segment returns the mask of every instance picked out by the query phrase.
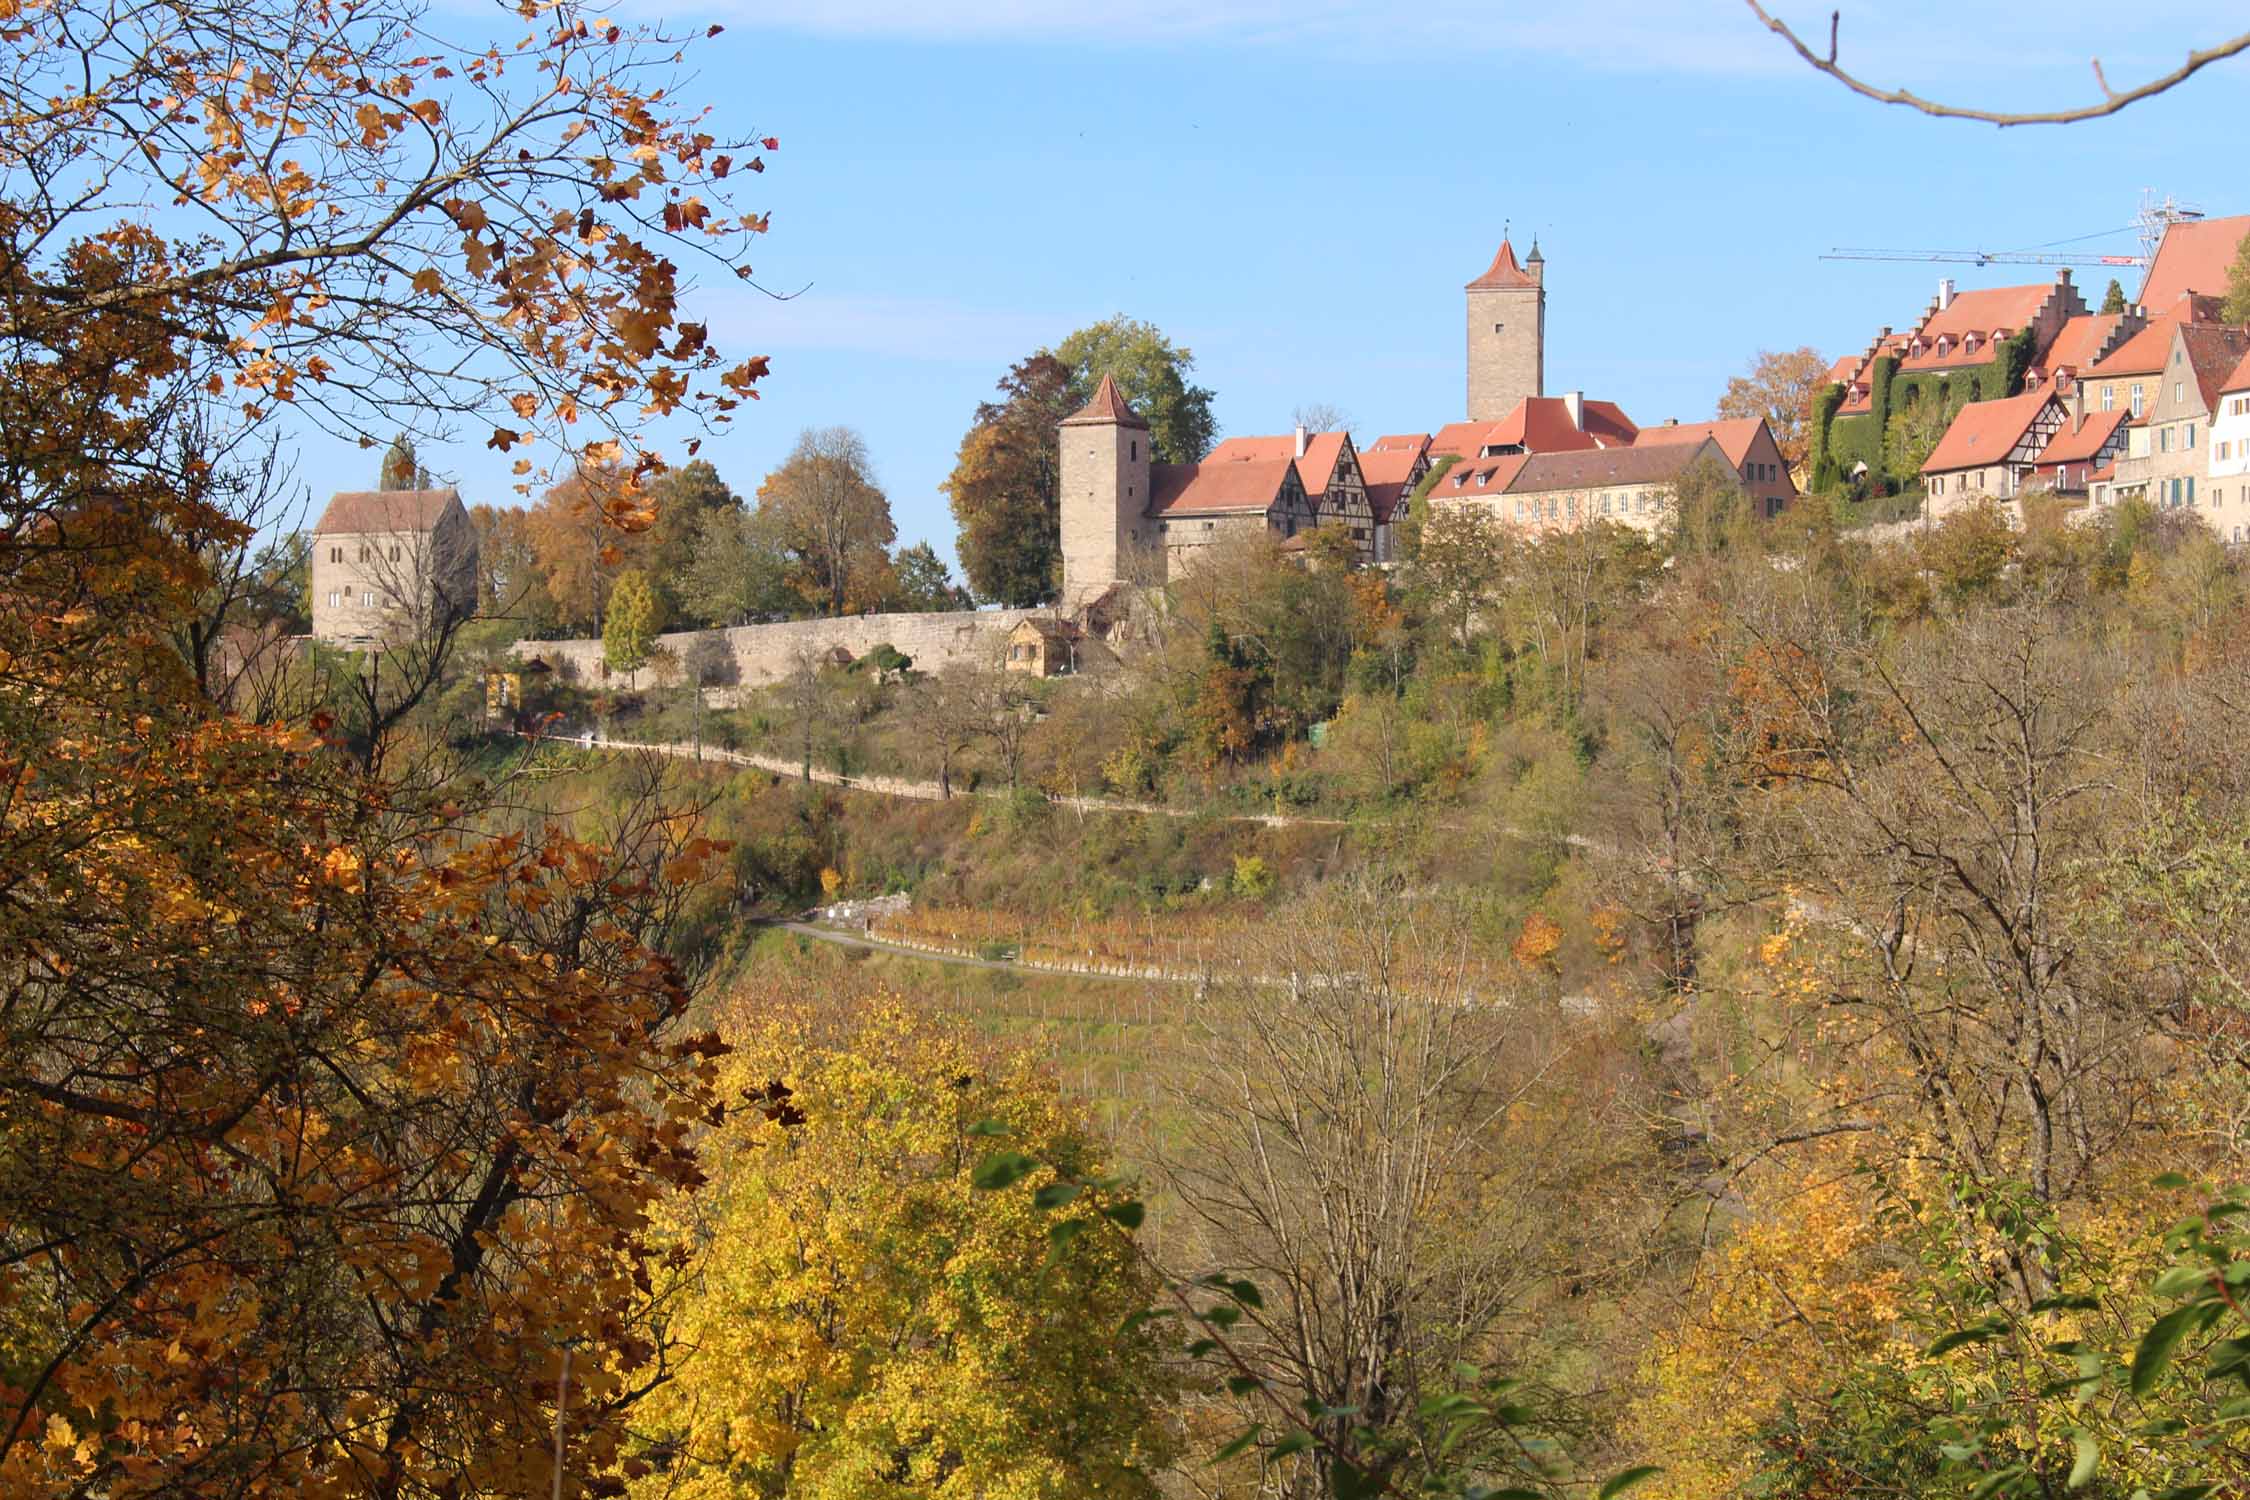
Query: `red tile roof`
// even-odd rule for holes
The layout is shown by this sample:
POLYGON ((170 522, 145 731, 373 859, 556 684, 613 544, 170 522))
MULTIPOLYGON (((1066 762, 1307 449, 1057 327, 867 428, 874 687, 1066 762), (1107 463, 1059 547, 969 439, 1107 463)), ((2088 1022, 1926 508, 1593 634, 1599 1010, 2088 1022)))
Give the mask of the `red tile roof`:
POLYGON ((2083 314, 2067 320, 2050 345, 2040 365, 2051 377, 2061 370, 2081 371, 2091 365, 2125 319, 2123 314, 2083 314))
POLYGON ((1640 430, 1616 403, 1604 400, 1587 400, 1582 404, 1586 431, 1605 446, 1625 446, 1634 442, 1640 430))
POLYGON ((1406 497, 1417 467, 1423 463, 1427 437, 1413 434, 1415 447, 1383 447, 1391 439, 1383 439, 1360 455, 1361 467, 1371 509, 1378 524, 1387 522, 1401 500, 1406 497))
POLYGON ((1431 439, 1428 433, 1382 435, 1366 448, 1360 450, 1363 461, 1368 454, 1403 449, 1419 451, 1427 447, 1431 439))
POLYGON ((1920 353, 1903 353, 1898 366, 1903 373, 1981 366, 1996 357, 1995 335, 2012 336, 2033 322, 2049 298, 2059 294, 2060 280, 2024 286, 1978 289, 1955 294, 1944 309, 1933 307, 1911 337, 1920 339, 1924 347, 1920 353), (1944 354, 1939 353, 1937 345, 1941 337, 1949 342, 1944 354), (1966 343, 1972 334, 1977 342, 1972 350, 1966 343))
POLYGON ((313 529, 316 534, 360 534, 428 531, 436 526, 449 507, 459 503, 456 489, 410 490, 339 492, 333 496, 313 529))
POLYGON ((1143 430, 1149 429, 1147 422, 1131 410, 1109 375, 1105 374, 1091 400, 1079 411, 1065 420, 1061 425, 1115 425, 1143 430))
POLYGON ((2027 285, 1956 292, 1947 307, 1933 311, 1915 332, 1928 343, 1945 334, 1957 340, 1970 332, 1988 335, 1995 329, 2019 330, 2028 325, 2059 284, 2052 281, 2027 285))
POLYGON ((1282 494, 1294 469, 1294 459, 1286 458, 1152 465, 1149 515, 1162 516, 1216 512, 1267 511, 1282 494))
POLYGON ((1823 384, 1842 383, 1849 383, 1854 377, 1862 362, 1861 356, 1847 355, 1840 358, 1831 365, 1823 378, 1823 384))
POLYGON ((2068 420, 2040 453, 2038 462, 2041 466, 2089 460, 2099 453, 2129 416, 2127 409, 2121 407, 2110 411, 2088 411, 2082 426, 2074 427, 2068 420))
POLYGON ((1968 403, 1961 409, 1923 466, 1924 474, 1982 467, 2004 461, 2043 411, 2057 400, 2049 389, 2039 388, 2010 398, 1968 403))
POLYGON ((1483 275, 1466 284, 1466 289, 1521 288, 1536 287, 1541 284, 1518 264, 1509 239, 1504 237, 1492 263, 1483 275))
POLYGON ((2096 363, 2080 371, 2081 380, 2116 378, 2120 376, 2145 375, 2161 372, 2169 359, 2173 331, 2179 326, 2178 319, 2168 316, 2156 319, 2096 363))
POLYGON ((1866 413, 1872 411, 1872 367, 1876 360, 1886 355, 1902 357, 1908 344, 1905 335, 1887 333, 1880 336, 1860 358, 1851 380, 1853 386, 1861 388, 1856 394, 1848 391, 1845 401, 1838 408, 1839 416, 1866 413))
POLYGON ((1432 499, 1460 499, 1504 493, 1510 482, 1530 460, 1531 455, 1513 454, 1487 458, 1464 458, 1446 471, 1428 493, 1432 499))
POLYGON ((1448 455, 1462 458, 1475 454, 1482 445, 1483 434, 1495 424, 1488 422, 1465 421, 1446 424, 1430 440, 1430 451, 1433 458, 1448 455))
POLYGON ((1238 437, 1226 439, 1217 445, 1205 459, 1204 463, 1272 460, 1278 458, 1295 458, 1301 482, 1309 493, 1319 495, 1328 489, 1349 434, 1339 431, 1307 434, 1305 453, 1296 459, 1295 434, 1270 437, 1238 437))
POLYGON ((2179 332, 2206 411, 2214 408, 2220 390, 2250 348, 2250 335, 2242 328, 2216 324, 2181 324, 2179 332))
POLYGON ((1698 441, 1706 437, 1714 440, 1728 460, 1738 468, 1747 461, 1750 448, 1765 425, 1763 417, 1661 425, 1640 430, 1635 440, 1636 446, 1698 441))
POLYGON ((2233 394, 2250 392, 2250 354, 2246 354, 2244 358, 2235 368, 2219 385, 2219 390, 2224 393, 2233 394))
POLYGON ((2228 270, 2246 234, 2250 234, 2250 215, 2170 223, 2144 278, 2139 300, 2151 316, 2170 313, 2181 296, 2189 294, 2224 295, 2228 270))
POLYGON ((1493 423, 1449 423, 1431 442, 1432 455, 1447 453, 1471 456, 1488 447, 1521 447, 1530 452, 1573 451, 1592 448, 1629 446, 1639 430, 1615 403, 1588 399, 1582 402, 1582 427, 1572 423, 1564 397, 1525 397, 1508 415, 1493 423))
POLYGON ((1624 447, 1571 452, 1553 452, 1530 455, 1506 486, 1509 493, 1518 494, 1621 485, 1671 482, 1703 458, 1725 462, 1717 444, 1707 440, 1701 443, 1661 444, 1650 447, 1624 447))

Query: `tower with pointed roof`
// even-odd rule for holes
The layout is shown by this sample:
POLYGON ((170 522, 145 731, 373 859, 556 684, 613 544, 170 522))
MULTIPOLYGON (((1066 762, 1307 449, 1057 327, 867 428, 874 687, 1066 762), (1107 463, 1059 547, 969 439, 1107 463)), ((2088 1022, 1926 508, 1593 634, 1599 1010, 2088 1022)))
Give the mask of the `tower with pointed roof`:
POLYGON ((1498 421, 1507 417, 1524 398, 1543 395, 1544 260, 1535 240, 1528 258, 1519 264, 1509 240, 1505 236, 1491 264, 1483 274, 1466 284, 1466 418, 1472 421, 1498 421))
POLYGON ((1105 375, 1087 406, 1060 423, 1059 500, 1063 579, 1061 601, 1065 607, 1077 608, 1117 582, 1133 579, 1136 561, 1150 550, 1146 539, 1152 440, 1147 422, 1131 410, 1111 378, 1105 375))

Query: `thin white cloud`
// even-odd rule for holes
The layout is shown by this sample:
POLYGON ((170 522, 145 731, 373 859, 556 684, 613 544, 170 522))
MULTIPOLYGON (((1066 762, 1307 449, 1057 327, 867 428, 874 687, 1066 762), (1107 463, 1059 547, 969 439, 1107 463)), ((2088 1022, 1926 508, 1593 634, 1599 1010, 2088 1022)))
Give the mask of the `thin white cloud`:
MULTIPOLYGON (((747 26, 858 40, 1059 44, 1129 51, 1222 46, 1303 51, 1356 58, 1423 57, 1437 64, 1483 57, 1547 58, 1608 71, 1766 74, 1803 69, 1739 0, 1589 0, 1563 7, 1546 0, 1425 0, 1406 6, 1375 0, 1110 0, 1100 5, 1046 0, 709 0, 747 26)), ((1844 0, 1842 21, 1843 61, 1885 83, 1967 81, 1999 72, 2081 90, 2093 87, 2086 61, 2097 54, 2111 64, 2112 77, 2171 66, 2192 45, 2207 45, 2224 26, 2191 0, 2144 0, 2129 26, 2119 26, 2116 7, 2087 0, 2053 0, 2042 6, 1960 4, 1960 0, 1844 0)), ((1824 46, 1833 0, 1769 0, 1769 7, 1817 46, 1824 46)))

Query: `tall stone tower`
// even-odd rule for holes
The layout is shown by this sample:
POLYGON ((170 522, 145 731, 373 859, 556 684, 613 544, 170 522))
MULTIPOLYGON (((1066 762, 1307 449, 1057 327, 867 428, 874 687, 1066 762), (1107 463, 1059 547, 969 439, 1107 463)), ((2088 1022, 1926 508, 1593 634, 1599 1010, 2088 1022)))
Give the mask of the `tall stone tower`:
POLYGON ((1061 543, 1064 576, 1061 603, 1067 608, 1078 607, 1114 583, 1129 577, 1146 542, 1151 452, 1149 424, 1132 411, 1106 374, 1089 404, 1060 424, 1059 491, 1061 543))
POLYGON ((1543 351, 1544 317, 1543 258, 1535 241, 1527 261, 1519 266, 1510 243, 1505 237, 1488 271, 1466 285, 1467 321, 1467 420, 1496 421, 1508 415, 1523 398, 1543 394, 1543 351))

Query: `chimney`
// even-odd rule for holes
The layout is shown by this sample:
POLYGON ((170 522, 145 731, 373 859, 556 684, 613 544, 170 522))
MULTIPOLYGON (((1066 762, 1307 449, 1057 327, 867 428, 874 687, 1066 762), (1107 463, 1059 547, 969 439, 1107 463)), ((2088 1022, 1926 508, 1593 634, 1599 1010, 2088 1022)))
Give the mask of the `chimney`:
POLYGON ((1305 456, 1307 449, 1307 431, 1304 423, 1300 422, 1295 425, 1295 456, 1301 458, 1305 456))
POLYGON ((1582 391, 1568 391, 1562 397, 1566 411, 1574 428, 1583 431, 1583 408, 1584 400, 1582 391))
POLYGON ((1676 427, 1680 424, 1676 417, 1667 417, 1663 425, 1666 427, 1676 427))
POLYGON ((2074 381, 2070 401, 2070 408, 2073 434, 2083 429, 2085 418, 2085 383, 2081 381, 2074 381))
POLYGON ((1937 297, 1937 310, 1943 311, 1949 308, 1955 294, 1956 284, 1952 277, 1939 279, 1937 297))

